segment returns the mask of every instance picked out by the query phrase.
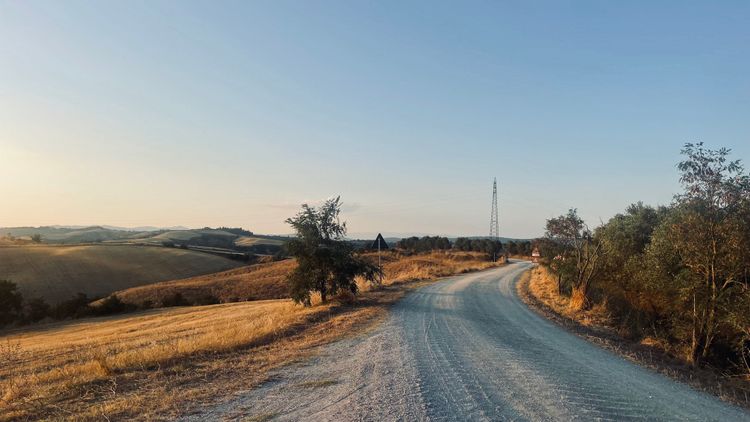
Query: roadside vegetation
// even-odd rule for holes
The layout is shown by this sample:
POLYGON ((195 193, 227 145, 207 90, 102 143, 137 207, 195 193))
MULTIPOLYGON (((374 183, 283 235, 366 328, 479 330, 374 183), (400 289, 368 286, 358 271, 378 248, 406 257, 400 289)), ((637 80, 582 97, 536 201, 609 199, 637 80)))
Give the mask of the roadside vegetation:
POLYGON ((546 221, 547 237, 537 241, 559 300, 546 300, 559 310, 561 304, 566 304, 568 310, 560 312, 576 319, 588 319, 614 328, 622 336, 634 341, 655 346, 695 367, 712 367, 726 375, 727 379, 750 381, 750 178, 739 161, 730 160, 728 149, 711 150, 699 144, 686 144, 682 152, 684 159, 678 165, 683 191, 676 195, 669 206, 652 207, 638 202, 592 231, 572 208, 567 214, 546 221))

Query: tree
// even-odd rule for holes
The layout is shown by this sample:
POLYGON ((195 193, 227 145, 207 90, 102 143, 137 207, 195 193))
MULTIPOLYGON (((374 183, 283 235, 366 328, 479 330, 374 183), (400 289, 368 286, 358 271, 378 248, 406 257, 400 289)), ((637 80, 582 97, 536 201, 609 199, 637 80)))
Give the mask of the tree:
POLYGON ((714 150, 704 148, 703 143, 692 144, 688 143, 681 152, 686 158, 678 164, 684 192, 675 197, 675 211, 662 235, 666 237, 666 242, 679 257, 681 263, 688 271, 679 275, 692 321, 690 346, 687 358, 689 362, 696 364, 708 356, 721 322, 730 318, 732 312, 748 312, 737 308, 737 304, 745 301, 741 296, 747 294, 747 276, 750 265, 748 254, 750 239, 748 232, 748 204, 750 200, 750 179, 739 160, 728 161, 730 150, 725 148, 714 150))
POLYGON ((15 283, 5 280, 0 280, 0 326, 8 324, 14 321, 18 316, 21 309, 22 301, 22 297, 21 293, 17 291, 17 287, 15 283))
POLYGON ((669 319, 666 312, 670 310, 671 289, 665 289, 663 284, 657 288, 658 277, 651 272, 652 263, 646 261, 644 254, 651 243, 653 233, 661 223, 668 216, 669 210, 665 207, 654 208, 639 202, 627 207, 625 213, 617 214, 605 224, 597 228, 594 234, 595 239, 602 244, 603 255, 601 263, 601 276, 598 286, 606 292, 608 306, 611 311, 620 317, 623 328, 627 328, 633 337, 637 337, 646 329, 653 331, 667 327, 661 324, 669 319))
POLYGON ((49 316, 51 308, 49 304, 42 298, 37 297, 29 300, 24 304, 24 310, 25 320, 29 322, 37 322, 49 316))
POLYGON ((37 234, 39 233, 31 235, 31 238, 32 242, 36 243, 40 243, 42 242, 42 238, 41 234, 37 234))
POLYGON ((561 259, 573 268, 571 306, 578 309, 584 309, 591 305, 589 296, 591 284, 598 272, 601 253, 601 244, 593 239, 591 231, 581 218, 577 214, 577 209, 570 209, 568 214, 547 220, 546 227, 546 236, 560 244, 563 248, 561 259))
POLYGON ((303 203, 302 209, 297 215, 286 220, 296 232, 296 238, 287 242, 287 251, 297 259, 298 266, 287 278, 292 299, 307 306, 311 305, 311 292, 319 292, 324 303, 330 295, 334 295, 341 290, 347 290, 354 294, 358 293, 355 277, 360 276, 369 281, 376 281, 381 272, 378 266, 354 255, 354 245, 344 240, 346 232, 346 222, 340 222, 341 202, 339 197, 327 200, 319 209, 303 203))

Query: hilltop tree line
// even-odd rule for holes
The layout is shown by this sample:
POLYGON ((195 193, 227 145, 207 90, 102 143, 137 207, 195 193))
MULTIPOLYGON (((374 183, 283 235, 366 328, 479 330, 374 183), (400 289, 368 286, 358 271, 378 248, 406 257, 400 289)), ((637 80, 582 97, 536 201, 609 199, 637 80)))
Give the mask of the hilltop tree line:
POLYGON ((669 206, 652 207, 638 202, 595 229, 590 229, 573 208, 566 214, 546 221, 546 239, 540 240, 539 246, 546 263, 556 276, 560 293, 571 296, 571 305, 583 309, 597 302, 605 302, 621 332, 632 339, 639 340, 650 337, 672 346, 671 352, 696 365, 707 363, 727 369, 740 369, 750 374, 750 178, 739 160, 730 161, 728 149, 711 150, 698 143, 685 145, 681 152, 684 158, 677 166, 683 191, 676 195, 669 206))
POLYGON ((396 245, 397 248, 413 252, 426 252, 436 250, 447 250, 452 249, 462 251, 466 251, 481 252, 491 256, 502 254, 530 256, 534 246, 534 242, 527 240, 509 241, 505 243, 498 240, 486 238, 475 238, 459 237, 452 243, 447 237, 435 236, 426 236, 422 237, 411 237, 400 240, 396 245))

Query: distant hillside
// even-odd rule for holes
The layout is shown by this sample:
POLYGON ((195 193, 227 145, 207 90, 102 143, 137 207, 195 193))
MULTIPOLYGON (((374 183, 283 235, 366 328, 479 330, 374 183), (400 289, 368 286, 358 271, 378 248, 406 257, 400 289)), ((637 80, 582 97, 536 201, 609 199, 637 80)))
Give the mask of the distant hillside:
POLYGON ((42 244, 74 244, 97 243, 149 244, 158 245, 173 244, 177 246, 186 245, 197 247, 221 248, 227 251, 272 255, 280 251, 286 239, 285 237, 256 235, 248 231, 237 228, 225 228, 213 229, 209 228, 197 229, 155 230, 150 227, 142 227, 143 231, 105 226, 77 227, 47 226, 49 227, 22 227, 0 228, 0 244, 21 244, 31 240, 32 235, 40 235, 42 244))
POLYGON ((138 232, 110 229, 99 226, 92 226, 81 228, 43 227, 26 227, 0 228, 0 236, 10 236, 18 238, 29 238, 33 235, 41 235, 43 243, 71 244, 74 243, 92 243, 122 239, 129 239, 151 235, 147 232, 138 232))
POLYGON ((178 279, 213 273, 239 267, 242 263, 210 254, 176 248, 103 244, 80 246, 43 246, 37 245, 0 247, 0 279, 6 279, 16 283, 25 297, 42 297, 52 304, 68 299, 79 292, 92 296, 104 296, 118 290, 162 281, 178 279))

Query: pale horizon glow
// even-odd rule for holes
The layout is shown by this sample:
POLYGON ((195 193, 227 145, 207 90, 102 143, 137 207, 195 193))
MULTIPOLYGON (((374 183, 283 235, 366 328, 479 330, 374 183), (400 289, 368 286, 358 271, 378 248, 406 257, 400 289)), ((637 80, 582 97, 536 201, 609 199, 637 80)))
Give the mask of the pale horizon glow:
POLYGON ((57 225, 166 226, 240 226, 258 233, 289 234, 285 221, 305 202, 314 204, 340 194, 345 205, 343 215, 353 235, 392 234, 486 235, 489 230, 492 178, 499 178, 501 236, 529 239, 543 234, 544 221, 573 207, 593 226, 640 200, 651 205, 668 204, 679 188, 676 166, 684 142, 704 141, 708 146, 733 148, 733 156, 750 165, 750 3, 622 2, 478 2, 474 3, 398 2, 141 2, 31 1, 0 4, 0 227, 57 225))

